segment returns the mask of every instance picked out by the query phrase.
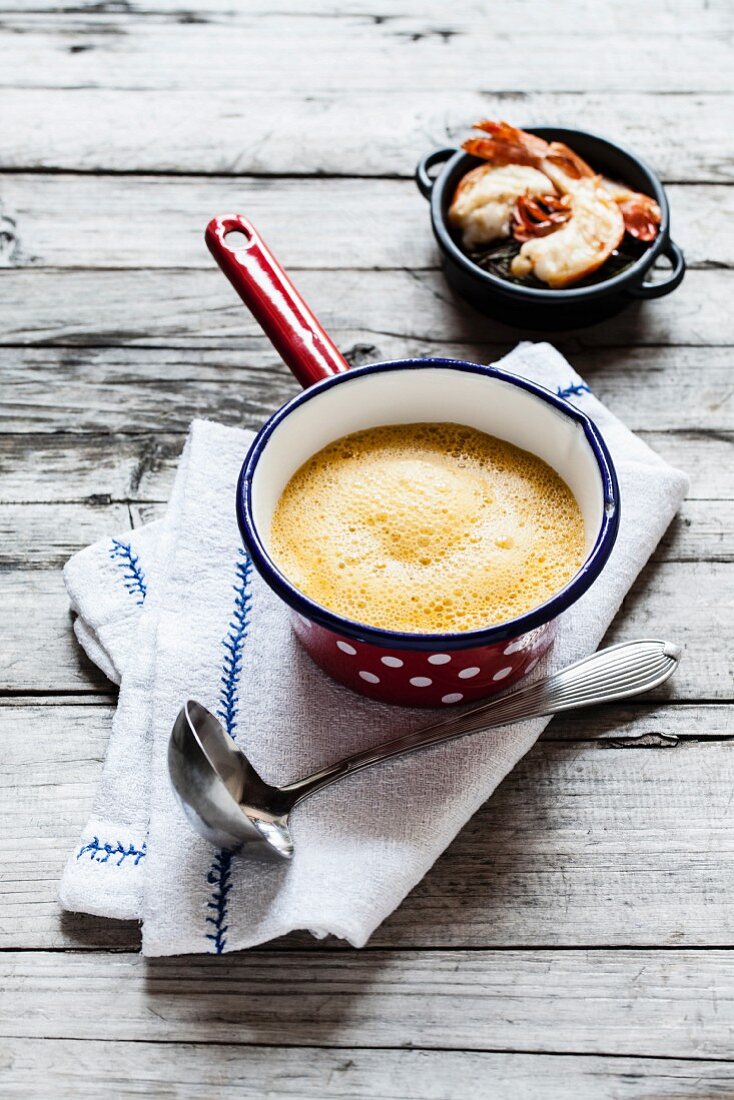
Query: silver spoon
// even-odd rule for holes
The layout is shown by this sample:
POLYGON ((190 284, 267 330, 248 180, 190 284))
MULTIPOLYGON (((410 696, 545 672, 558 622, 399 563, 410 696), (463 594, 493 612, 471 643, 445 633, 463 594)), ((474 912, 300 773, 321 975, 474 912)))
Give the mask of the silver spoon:
POLYGON ((624 699, 656 687, 673 674, 680 660, 680 647, 660 640, 637 640, 611 646, 516 691, 458 715, 358 753, 284 787, 275 787, 265 782, 214 715, 196 701, 188 701, 178 715, 169 740, 168 765, 173 788, 193 829, 215 846, 234 849, 246 845, 253 854, 291 859, 295 847, 287 822, 291 810, 305 798, 352 773, 395 756, 511 722, 581 707, 624 699))

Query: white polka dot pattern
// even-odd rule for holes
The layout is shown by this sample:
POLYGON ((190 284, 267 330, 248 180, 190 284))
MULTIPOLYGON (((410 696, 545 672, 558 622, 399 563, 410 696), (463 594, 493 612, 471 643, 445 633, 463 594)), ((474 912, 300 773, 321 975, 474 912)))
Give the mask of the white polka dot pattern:
MULTIPOLYGON (((315 659, 339 681, 368 696, 388 702, 411 706, 427 706, 448 705, 478 701, 500 690, 534 668, 540 661, 538 638, 544 632, 530 631, 522 639, 447 653, 416 650, 386 649, 359 641, 333 635, 311 622, 309 631, 298 630, 298 637, 315 659), (511 647, 519 656, 509 658, 505 655, 511 647), (341 654, 347 655, 351 660, 341 659, 341 654)), ((294 611, 295 624, 299 626, 302 616, 294 611)))
POLYGON ((493 681, 498 681, 503 679, 509 675, 513 670, 511 666, 506 666, 495 673, 492 677, 493 681))

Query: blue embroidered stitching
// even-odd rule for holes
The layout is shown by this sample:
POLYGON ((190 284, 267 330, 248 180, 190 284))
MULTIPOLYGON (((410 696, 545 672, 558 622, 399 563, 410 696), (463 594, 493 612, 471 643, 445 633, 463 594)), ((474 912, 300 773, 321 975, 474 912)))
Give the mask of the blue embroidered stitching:
POLYGON ((207 904, 207 908, 214 911, 215 915, 206 917, 206 922, 214 926, 215 932, 205 934, 207 938, 213 942, 215 953, 222 954, 226 945, 226 934, 228 927, 226 923, 227 903, 228 895, 231 889, 231 867, 232 853, 227 849, 221 849, 217 854, 207 875, 207 882, 216 888, 212 891, 211 899, 207 904))
POLYGON ((559 386, 557 389, 557 396, 563 398, 567 398, 571 396, 578 396, 584 393, 591 393, 590 387, 583 383, 578 384, 573 384, 565 388, 559 386))
MULTIPOLYGON (((238 708, 238 684, 242 666, 242 654, 249 627, 252 598, 250 587, 252 563, 242 548, 236 566, 235 600, 227 634, 222 641, 224 652, 220 689, 218 714, 221 718, 229 735, 235 737, 238 708)), ((214 931, 206 934, 206 938, 212 941, 215 953, 220 954, 224 952, 226 945, 228 895, 231 889, 231 871, 232 851, 223 847, 217 853, 207 875, 207 882, 214 888, 207 906, 216 916, 208 916, 205 921, 214 926, 214 931)))
POLYGON ((123 571, 123 583, 130 594, 137 597, 136 602, 139 607, 143 605, 147 592, 145 575, 138 558, 129 545, 116 539, 112 539, 112 546, 109 552, 110 558, 119 564, 123 571))
MULTIPOLYGON (((137 597, 136 602, 139 606, 143 605, 147 592, 144 572, 138 558, 129 545, 116 539, 111 539, 112 545, 109 551, 109 557, 123 569, 123 582, 128 592, 137 597)), ((77 860, 88 853, 91 861, 98 863, 108 863, 112 857, 120 856, 115 865, 119 868, 129 857, 133 857, 133 865, 137 866, 141 859, 145 857, 148 848, 145 842, 138 849, 132 843, 126 848, 119 840, 114 843, 100 841, 95 835, 90 843, 82 845, 77 855, 77 860)))
POLYGON ((134 857, 133 862, 135 866, 146 856, 147 846, 145 841, 139 850, 131 843, 127 848, 118 840, 114 845, 108 842, 100 842, 98 837, 94 836, 92 841, 82 846, 77 856, 77 860, 88 852, 92 861, 99 863, 107 863, 113 856, 119 856, 116 866, 121 866, 128 857, 134 857))
POLYGON ((233 587, 235 598, 232 618, 229 624, 229 632, 222 642, 225 653, 222 666, 223 670, 220 682, 220 690, 218 714, 222 719, 228 734, 234 738, 236 725, 238 694, 237 688, 242 662, 242 651, 249 624, 251 605, 250 580, 252 564, 245 551, 240 550, 241 559, 236 564, 237 583, 233 587))

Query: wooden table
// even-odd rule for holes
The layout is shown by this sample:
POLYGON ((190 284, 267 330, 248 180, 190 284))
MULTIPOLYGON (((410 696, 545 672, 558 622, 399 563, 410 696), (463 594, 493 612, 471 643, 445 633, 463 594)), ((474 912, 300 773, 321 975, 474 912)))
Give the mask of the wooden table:
POLYGON ((732 136, 728 0, 618 0, 616 4, 413 0, 379 5, 362 0, 176 4, 176 0, 3 0, 0 4, 0 356, 3 400, 1 450, 3 853, 0 1093, 4 1096, 349 1097, 704 1097, 734 1095, 733 910, 732 573, 732 136), (211 214, 234 208, 252 216, 352 362, 441 352, 489 362, 511 347, 519 334, 484 319, 453 298, 442 277, 412 169, 422 151, 453 141, 481 115, 585 125, 631 145, 648 158, 668 184, 675 232, 691 268, 679 293, 556 341, 603 400, 664 457, 690 473, 691 495, 618 615, 609 640, 651 633, 680 640, 687 651, 675 683, 641 702, 556 721, 364 951, 298 936, 242 955, 144 961, 135 925, 62 914, 55 899, 60 870, 90 807, 109 732, 115 692, 75 645, 59 569, 68 555, 90 541, 161 514, 188 423, 197 414, 253 428, 296 387, 203 249, 202 230, 211 214))

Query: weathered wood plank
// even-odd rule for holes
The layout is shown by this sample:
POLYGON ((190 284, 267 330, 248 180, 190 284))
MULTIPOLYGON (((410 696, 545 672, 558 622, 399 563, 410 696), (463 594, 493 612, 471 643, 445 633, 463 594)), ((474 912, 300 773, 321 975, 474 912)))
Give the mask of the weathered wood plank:
MULTIPOLYGON (((203 228, 214 214, 228 208, 247 212, 286 268, 436 268, 439 257, 429 226, 427 206, 412 181, 392 179, 289 179, 206 177, 135 177, 20 174, 0 175, 0 193, 9 235, 3 247, 4 263, 10 266, 172 268, 211 268, 213 262, 203 243, 203 228), (68 223, 74 224, 73 250, 69 238, 68 223)), ((668 189, 675 238, 684 250, 689 266, 730 266, 734 265, 734 189, 720 185, 673 185, 668 189)))
MULTIPOLYGON (((73 502, 106 503, 122 501, 165 502, 169 497, 176 466, 184 443, 184 433, 145 433, 138 435, 112 434, 68 435, 31 434, 0 435, 0 499, 3 503, 20 502, 73 502)), ((669 462, 685 470, 691 479, 689 500, 732 500, 731 469, 732 437, 730 433, 643 432, 639 435, 669 462)), ((245 427, 258 428, 263 418, 249 415, 240 419, 232 409, 221 419, 245 427)), ((201 407, 199 415, 210 411, 201 407)))
MULTIPOLYGON (((3 402, 0 411, 0 432, 183 432, 197 414, 230 423, 256 425, 297 392, 297 384, 265 339, 252 338, 234 357, 222 351, 115 348, 0 348, 0 370, 3 380, 3 402)), ((552 342, 566 353, 571 364, 585 376, 597 396, 633 430, 726 432, 734 429, 734 403, 731 380, 734 369, 734 347, 629 348, 579 350, 578 339, 558 334, 552 342)), ((349 360, 357 363, 438 354, 480 362, 494 362, 517 341, 511 338, 501 346, 475 343, 431 345, 424 341, 381 334, 373 344, 359 343, 359 333, 342 333, 341 344, 349 360)))
MULTIPOLYGON (((1 0, 0 14, 61 15, 85 16, 89 23, 101 15, 103 24, 110 12, 123 11, 131 22, 160 21, 161 17, 188 25, 197 25, 196 21, 225 21, 234 27, 243 21, 242 14, 223 0, 197 0, 195 8, 182 10, 180 0, 146 0, 145 5, 115 3, 111 5, 101 4, 96 0, 65 0, 61 4, 50 0, 1 0)), ((288 16, 294 20, 307 16, 311 24, 331 30, 334 20, 357 16, 384 24, 391 21, 396 29, 407 19, 420 19, 443 27, 444 8, 423 0, 401 0, 400 11, 391 14, 366 16, 364 0, 324 1, 301 4, 297 9, 292 3, 270 4, 251 1, 244 16, 246 20, 288 16)), ((513 32, 532 15, 534 31, 558 31, 558 18, 545 9, 537 9, 534 0, 507 0, 492 18, 489 28, 483 9, 473 0, 460 0, 451 7, 452 23, 466 35, 477 28, 497 34, 513 32)), ((718 31, 729 10, 725 0, 649 0, 646 9, 646 22, 650 33, 675 33, 686 27, 704 34, 718 31)), ((612 8, 597 11, 593 0, 574 0, 574 13, 577 27, 586 31, 593 30, 599 35, 628 30, 631 19, 638 11, 631 0, 625 0, 612 8)))
POLYGON ((129 500, 167 501, 184 441, 183 434, 148 434, 136 436, 114 435, 64 435, 0 436, 0 491, 4 502, 83 502, 104 504, 129 500))
MULTIPOLYGON (((712 12, 727 13, 727 0, 648 0, 646 11, 650 31, 671 32, 678 30, 699 15, 703 21, 699 30, 708 30, 712 12)), ((219 19, 237 20, 239 12, 224 0, 197 0, 194 6, 183 11, 178 0, 146 0, 145 4, 113 4, 113 10, 126 10, 138 20, 163 18, 191 23, 191 18, 208 20, 219 19)), ((327 25, 333 20, 349 15, 364 15, 363 0, 301 0, 295 13, 293 0, 275 0, 265 3, 252 1, 248 6, 248 14, 264 17, 273 13, 320 19, 327 25)), ((0 0, 0 13, 57 14, 67 12, 92 18, 109 13, 108 5, 92 0, 64 0, 60 3, 50 0, 0 0)), ((496 34, 517 29, 517 23, 533 15, 535 30, 558 30, 558 19, 545 9, 538 9, 535 0, 505 0, 502 10, 492 14, 492 29, 496 34)), ((601 9, 592 27, 600 34, 624 29, 634 9, 624 2, 611 10, 601 9)), ((468 29, 479 22, 486 29, 485 12, 474 0, 458 0, 451 7, 452 20, 468 29)), ((431 19, 431 6, 423 0, 402 0, 400 12, 372 17, 377 23, 410 18, 431 19)), ((580 19, 588 18, 588 9, 583 0, 568 0, 567 9, 580 19)))
MULTIPOLYGON (((0 504, 0 569, 61 568, 70 555, 92 542, 128 530, 131 520, 136 527, 164 515, 164 504, 142 505, 73 503, 69 504, 0 504)), ((734 527, 734 500, 707 501, 686 501, 653 556, 654 561, 734 561, 734 549, 730 535, 734 527)))
MULTIPOLYGON (((97 345, 220 348, 240 357, 250 338, 263 339, 257 325, 220 273, 214 269, 201 271, 0 269, 0 343, 4 345, 29 344, 97 345)), ((452 293, 440 271, 359 271, 349 270, 299 271, 296 284, 327 330, 341 343, 344 331, 359 332, 362 342, 378 342, 382 335, 432 341, 437 355, 446 344, 469 341, 495 345, 518 338, 520 333, 482 316, 452 293)), ((575 333, 580 348, 728 344, 731 340, 728 306, 734 291, 734 270, 693 270, 675 294, 649 303, 636 302, 615 318, 575 333)))
MULTIPOLYGON (((734 644, 734 569, 730 563, 673 561, 648 564, 631 590, 607 637, 610 643, 637 635, 667 636, 684 646, 687 654, 673 682, 657 691, 676 699, 729 700, 734 693, 734 669, 730 657, 734 644)), ((60 691, 97 690, 105 679, 84 660, 73 638, 68 603, 59 569, 15 569, 2 573, 5 636, 0 658, 0 690, 24 691, 33 690, 60 691)))
POLYGON ((0 659, 0 690, 17 690, 22 683, 22 690, 34 691, 79 690, 103 690, 110 685, 104 675, 90 662, 76 643, 72 628, 72 616, 60 569, 50 570, 5 571, 1 576, 4 625, 4 641, 0 659))
POLYGON ((101 505, 80 504, 0 505, 0 568, 7 569, 23 563, 25 568, 60 568, 72 553, 94 541, 128 529, 132 525, 128 507, 123 504, 101 505))
MULTIPOLYGON (((129 10, 99 12, 91 20, 85 13, 6 14, 0 26, 0 49, 4 55, 3 83, 6 87, 69 88, 131 88, 171 92, 235 87, 241 95, 251 90, 340 93, 349 86, 372 91, 411 91, 422 84, 421 74, 430 73, 432 87, 443 92, 449 103, 457 87, 497 91, 528 86, 528 57, 543 57, 532 69, 532 88, 537 92, 575 91, 581 87, 607 92, 681 92, 681 74, 685 72, 685 91, 730 91, 726 12, 677 5, 678 24, 674 29, 668 16, 657 31, 640 22, 634 0, 623 0, 617 17, 628 21, 607 27, 603 49, 589 50, 588 36, 598 33, 590 7, 574 13, 573 31, 548 18, 540 28, 526 7, 526 18, 509 24, 502 34, 476 8, 468 20, 441 9, 384 20, 367 13, 345 14, 337 20, 306 12, 251 12, 246 4, 216 19, 190 23, 168 18, 139 18, 129 10)), ((338 130, 334 140, 345 140, 338 130)))
POLYGON ((704 430, 697 432, 639 432, 641 437, 668 462, 685 470, 690 480, 689 499, 704 499, 731 498, 732 491, 731 466, 731 451, 734 438, 728 433, 708 433, 704 430), (726 467, 717 475, 715 463, 722 460, 726 467))
POLYGON ((734 547, 732 543, 731 533, 734 528, 734 501, 686 501, 665 534, 653 556, 653 561, 734 561, 734 547))
POLYGON ((642 572, 626 597, 605 638, 609 645, 635 635, 667 637, 680 642, 685 647, 685 660, 668 690, 672 697, 684 699, 690 691, 699 699, 731 699, 734 692, 734 665, 731 660, 732 646, 727 637, 730 628, 734 631, 734 592, 727 589, 734 580, 727 572, 732 566, 715 563, 674 563, 649 564, 642 572))
MULTIPOLYGON (((623 78, 619 94, 602 91, 594 78, 583 93, 572 67, 573 91, 564 94, 538 90, 504 91, 505 87, 527 89, 527 41, 516 54, 522 69, 495 91, 484 90, 495 69, 484 55, 477 71, 481 90, 466 90, 469 69, 462 59, 461 74, 449 89, 426 86, 426 71, 422 69, 411 90, 373 91, 348 80, 335 94, 301 86, 294 92, 264 89, 257 83, 244 93, 228 72, 224 86, 205 91, 135 88, 121 83, 108 55, 104 61, 116 87, 89 88, 73 76, 74 87, 4 89, 0 109, 0 127, 3 133, 0 168, 221 174, 411 176, 417 159, 431 148, 459 143, 470 125, 479 117, 504 117, 519 125, 541 125, 557 119, 569 127, 591 128, 643 153, 667 182, 729 182, 734 178, 732 132, 722 121, 729 109, 727 97, 717 94, 729 65, 708 67, 713 93, 696 88, 693 76, 689 95, 667 95, 660 84, 646 94, 632 91, 623 78), (681 140, 681 135, 695 135, 695 140, 681 140)), ((665 62, 679 89, 680 76, 646 28, 647 43, 665 62)), ((589 51, 585 38, 577 39, 593 65, 599 51, 589 51)), ((618 69, 618 53, 609 50, 610 62, 618 69)), ((43 69, 36 57, 33 70, 43 69)), ((68 46, 89 44, 70 40, 68 46)))
POLYGON ((73 1039, 32 1041, 12 1039, 4 1041, 4 1068, 0 1066, 0 1084, 7 1099, 55 1096, 55 1100, 97 1100, 102 1092, 121 1100, 134 1097, 174 1096, 179 1100, 200 1100, 201 1095, 234 1100, 244 1097, 261 1099, 266 1088, 268 1100, 345 1100, 454 1100, 459 1096, 478 1095, 478 1082, 485 1082, 495 1097, 519 1096, 524 1100, 566 1100, 573 1095, 589 1100, 685 1100, 730 1099, 734 1088, 734 1071, 731 1064, 702 1060, 584 1057, 474 1052, 251 1047, 221 1044, 214 1050, 206 1044, 105 1042, 73 1039))
POLYGON ((44 349, 0 348, 0 368, 3 374, 3 403, 0 415, 0 431, 18 432, 29 431, 74 432, 185 432, 193 418, 203 415, 216 420, 242 424, 261 424, 272 412, 296 393, 299 386, 272 348, 261 347, 247 354, 247 365, 232 364, 226 354, 214 352, 172 352, 162 349, 44 349))
POLYGON ((155 960, 120 954, 10 952, 3 956, 6 995, 0 1006, 0 1030, 7 1036, 122 1040, 217 1041, 288 1046, 424 1047, 429 1048, 713 1058, 730 1059, 734 1008, 732 992, 734 953, 714 948, 708 951, 594 951, 358 952, 293 953, 284 968, 282 953, 268 953, 155 960))
MULTIPOLYGON (((479 947, 496 946, 698 946, 731 944, 734 921, 729 903, 734 867, 734 824, 726 811, 734 778, 734 741, 717 739, 734 735, 731 707, 639 706, 588 711, 554 719, 543 739, 510 775, 405 902, 372 937, 371 946, 479 947)), ((60 873, 90 809, 112 720, 112 705, 41 705, 29 700, 0 708, 0 734, 9 766, 0 773, 0 845, 4 870, 0 909, 0 948, 136 947, 138 926, 61 913, 56 899, 60 873)), ((317 944, 305 935, 297 939, 317 951, 317 944)))
MULTIPOLYGON (((670 748, 680 739, 691 738, 698 742, 713 739, 718 741, 734 737, 734 709, 728 704, 672 704, 664 702, 648 703, 632 700, 627 703, 567 713, 554 718, 542 736, 542 741, 612 741, 619 748, 670 748)), ((76 698, 71 698, 67 701, 76 705, 76 698)), ((59 705, 65 705, 62 696, 59 705)))

